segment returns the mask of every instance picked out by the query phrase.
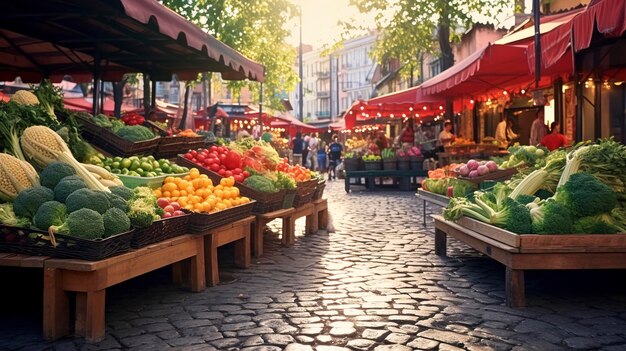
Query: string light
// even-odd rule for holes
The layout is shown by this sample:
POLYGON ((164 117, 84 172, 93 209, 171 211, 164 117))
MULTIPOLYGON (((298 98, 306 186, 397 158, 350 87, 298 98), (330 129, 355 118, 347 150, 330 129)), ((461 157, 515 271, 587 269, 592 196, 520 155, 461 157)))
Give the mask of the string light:
POLYGON ((471 99, 470 102, 470 104, 475 104, 475 100, 471 99))
POLYGON ((429 108, 427 106, 423 106, 423 110, 427 110, 429 108))
POLYGON ((509 94, 508 93, 505 89, 503 92, 503 96, 504 94, 505 96, 509 94))
POLYGON ((525 88, 524 90, 523 88, 521 91, 521 94, 525 94, 526 92, 525 88))
POLYGON ((443 110, 443 106, 439 106, 439 109, 442 110, 443 110))

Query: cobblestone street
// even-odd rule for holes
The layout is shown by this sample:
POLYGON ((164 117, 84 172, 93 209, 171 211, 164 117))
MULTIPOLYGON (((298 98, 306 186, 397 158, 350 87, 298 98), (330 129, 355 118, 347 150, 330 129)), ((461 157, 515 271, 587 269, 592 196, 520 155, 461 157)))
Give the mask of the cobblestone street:
MULTIPOLYGON (((527 308, 509 309, 504 304, 504 267, 451 238, 446 259, 435 256, 432 220, 426 228, 422 226, 422 205, 413 192, 367 192, 358 187, 350 194, 344 193, 342 180, 328 183, 326 195, 336 232, 303 236, 303 219, 298 224, 296 244, 292 247, 281 247, 277 235, 266 234, 266 255, 252 260, 252 266, 245 270, 232 268, 224 253, 221 262, 224 283, 200 293, 190 293, 170 284, 168 270, 161 270, 107 290, 107 338, 100 343, 89 345, 81 339, 65 339, 45 344, 41 338, 41 287, 27 285, 12 295, 11 299, 33 299, 33 307, 0 314, 0 350, 106 350, 121 349, 144 350, 320 350, 552 350, 569 349, 592 350, 626 350, 626 271, 543 271, 526 273, 527 308)), ((10 273, 14 283, 20 274, 10 273)), ((6 300, 1 306, 5 308, 13 304, 6 300)))

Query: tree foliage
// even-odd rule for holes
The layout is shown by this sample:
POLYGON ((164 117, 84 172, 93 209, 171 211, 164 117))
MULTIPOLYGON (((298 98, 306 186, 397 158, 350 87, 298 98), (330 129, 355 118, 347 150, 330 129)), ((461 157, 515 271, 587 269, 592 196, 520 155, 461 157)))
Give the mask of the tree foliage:
MULTIPOLYGON (((350 0, 350 4, 358 9, 362 13, 374 14, 374 22, 380 35, 372 54, 375 59, 381 63, 390 58, 395 58, 405 65, 405 75, 411 67, 418 67, 420 53, 438 53, 442 60, 442 68, 448 68, 454 64, 454 59, 451 44, 458 34, 470 28, 477 20, 493 23, 495 18, 509 7, 511 0, 350 0)), ((359 28, 349 23, 343 23, 349 33, 359 28)))
MULTIPOLYGON (((293 89, 299 79, 293 69, 293 64, 296 60, 296 50, 284 42, 290 33, 285 27, 288 20, 298 14, 298 8, 287 0, 162 0, 163 4, 169 7, 221 41, 251 59, 265 65, 265 76, 263 100, 264 104, 275 109, 284 109, 281 103, 281 93, 293 89)), ((230 88, 234 91, 240 90, 243 86, 247 85, 258 100, 260 91, 258 83, 242 82, 228 82, 230 88)))

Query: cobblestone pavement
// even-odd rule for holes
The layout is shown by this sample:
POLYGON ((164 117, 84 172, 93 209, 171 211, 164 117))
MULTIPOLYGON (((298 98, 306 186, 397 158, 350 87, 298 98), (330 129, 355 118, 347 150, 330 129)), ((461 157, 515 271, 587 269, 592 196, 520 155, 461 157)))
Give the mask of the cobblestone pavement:
MULTIPOLYGON (((433 222, 422 228, 421 203, 412 192, 367 192, 358 190, 346 196, 342 182, 330 182, 326 190, 336 232, 304 236, 301 220, 295 247, 282 248, 276 235, 266 235, 266 256, 254 260, 250 269, 228 268, 227 252, 221 255, 223 272, 235 279, 200 293, 190 293, 170 284, 167 270, 158 271, 107 290, 107 335, 104 341, 92 345, 70 338, 51 343, 41 341, 41 287, 11 283, 19 291, 3 303, 6 312, 0 312, 0 349, 35 350, 104 350, 121 349, 144 350, 323 350, 545 350, 576 349, 626 350, 626 271, 547 271, 526 273, 528 308, 514 309, 504 307, 504 270, 502 265, 451 239, 449 245, 449 258, 440 258, 433 254, 433 222), (19 305, 9 299, 22 299, 19 305)), ((8 290, 4 279, 4 294, 8 290)))

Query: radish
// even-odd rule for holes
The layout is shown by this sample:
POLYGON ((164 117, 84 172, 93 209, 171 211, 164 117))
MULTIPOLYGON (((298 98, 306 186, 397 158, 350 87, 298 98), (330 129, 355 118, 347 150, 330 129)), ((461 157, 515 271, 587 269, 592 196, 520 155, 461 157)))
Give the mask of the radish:
POLYGON ((473 170, 469 172, 469 178, 474 178, 478 176, 478 174, 477 170, 473 170))
POLYGON ((477 161, 472 159, 473 160, 469 160, 466 165, 469 169, 470 171, 475 170, 478 168, 479 164, 477 161))
POLYGON ((468 165, 464 165, 459 168, 459 174, 462 176, 467 177, 469 175, 470 171, 470 169, 466 166, 468 165))
POLYGON ((480 165, 477 169, 477 170, 478 175, 485 175, 489 173, 490 172, 489 168, 485 165, 480 165))
POLYGON ((489 161, 484 165, 486 165, 490 172, 492 172, 498 170, 498 168, 497 164, 493 161, 489 161))

